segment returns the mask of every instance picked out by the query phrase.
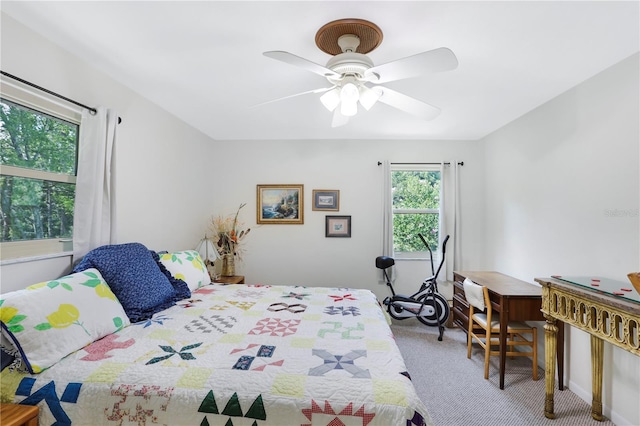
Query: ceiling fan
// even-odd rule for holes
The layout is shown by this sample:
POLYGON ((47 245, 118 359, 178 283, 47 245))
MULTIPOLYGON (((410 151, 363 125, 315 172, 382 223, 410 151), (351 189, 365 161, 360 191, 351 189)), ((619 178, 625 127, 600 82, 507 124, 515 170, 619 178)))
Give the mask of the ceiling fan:
POLYGON ((458 65, 457 57, 450 49, 443 47, 421 53, 376 66, 366 54, 376 48, 382 42, 382 32, 378 26, 368 21, 360 19, 343 19, 330 22, 319 29, 315 37, 316 45, 324 52, 334 56, 323 66, 285 51, 273 51, 263 52, 265 56, 305 69, 326 78, 332 86, 307 91, 265 102, 261 105, 306 94, 323 93, 320 100, 327 109, 334 112, 332 123, 332 128, 346 124, 349 118, 357 113, 359 104, 368 111, 378 101, 426 120, 431 120, 440 114, 439 108, 378 84, 409 78, 427 73, 454 70, 458 65))

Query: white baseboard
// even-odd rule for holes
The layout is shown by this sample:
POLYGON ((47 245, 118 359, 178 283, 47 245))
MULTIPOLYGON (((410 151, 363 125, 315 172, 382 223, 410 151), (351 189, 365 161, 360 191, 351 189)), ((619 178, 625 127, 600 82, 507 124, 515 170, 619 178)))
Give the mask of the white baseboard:
MULTIPOLYGON (((611 408, 607 406, 603 403, 603 415, 611 420, 615 425, 620 426, 636 426, 616 412, 611 410, 611 408)), ((578 385, 574 382, 570 381, 567 387, 575 394, 580 398, 586 402, 591 406, 592 398, 592 394, 591 390, 586 390, 578 385)))

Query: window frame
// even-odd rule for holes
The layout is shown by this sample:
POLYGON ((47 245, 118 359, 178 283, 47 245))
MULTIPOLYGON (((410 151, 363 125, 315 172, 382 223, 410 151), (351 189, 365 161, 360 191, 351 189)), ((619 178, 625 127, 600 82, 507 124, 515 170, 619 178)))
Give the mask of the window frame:
MULTIPOLYGON (((80 108, 62 103, 52 95, 35 91, 31 88, 25 85, 17 83, 3 77, 0 81, 0 97, 24 107, 77 125, 80 133, 82 113, 80 108)), ((72 238, 49 238, 47 239, 0 242, 0 264, 5 264, 44 258, 72 255, 72 238)), ((79 146, 79 142, 76 150, 75 169, 75 175, 57 173, 8 165, 0 165, 0 175, 42 180, 76 185, 77 177, 79 146)))
MULTIPOLYGON (((391 163, 389 171, 390 173, 389 180, 393 183, 393 173, 400 171, 433 172, 438 172, 440 175, 440 186, 442 181, 441 164, 395 164, 391 163)), ((395 209, 393 205, 393 193, 390 200, 391 204, 391 220, 393 224, 396 214, 434 214, 438 215, 438 228, 440 233, 442 225, 442 207, 440 204, 442 196, 439 200, 438 208, 421 209, 395 209)), ((410 252, 395 252, 395 244, 394 231, 391 234, 391 240, 394 259, 399 260, 421 261, 430 260, 429 252, 426 248, 422 251, 410 252)), ((432 251, 434 263, 440 260, 441 254, 441 249, 439 243, 437 249, 432 251)))

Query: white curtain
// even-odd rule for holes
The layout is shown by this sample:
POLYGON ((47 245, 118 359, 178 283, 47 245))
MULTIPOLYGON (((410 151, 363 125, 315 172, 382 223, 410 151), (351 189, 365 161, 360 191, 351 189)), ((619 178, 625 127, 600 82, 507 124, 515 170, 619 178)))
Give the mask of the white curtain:
MULTIPOLYGON (((444 162, 441 162, 440 167, 440 195, 439 193, 440 201, 439 210, 440 224, 439 235, 438 250, 441 250, 442 244, 446 236, 449 232, 447 213, 447 209, 445 208, 445 204, 448 198, 446 189, 448 185, 447 179, 445 178, 448 167, 444 162)), ((449 279, 448 270, 448 258, 447 261, 443 266, 443 270, 441 272, 443 278, 447 280, 449 279)), ((449 244, 452 240, 451 236, 446 248, 451 250, 451 244, 449 244)), ((450 250, 446 250, 450 254, 450 250)), ((439 256, 443 256, 441 252, 439 256)))
MULTIPOLYGON (((391 166, 389 161, 385 160, 382 165, 383 171, 383 180, 382 184, 383 188, 382 206, 383 214, 382 249, 382 255, 386 256, 393 257, 393 223, 392 202, 391 179, 391 166)), ((386 271, 390 279, 393 280, 395 266, 386 271)), ((380 283, 385 283, 384 271, 380 271, 379 280, 380 283)))
POLYGON ((460 169, 462 165, 462 162, 455 161, 451 164, 454 171, 454 192, 453 196, 454 202, 454 229, 452 237, 454 241, 452 253, 452 264, 450 280, 453 280, 453 270, 459 270, 462 266, 462 259, 461 252, 462 254, 461 227, 461 213, 460 192, 459 188, 460 182, 460 169))
POLYGON ((112 244, 116 242, 115 152, 116 140, 116 132, 118 116, 113 110, 98 106, 96 114, 92 114, 88 111, 83 111, 80 128, 79 143, 79 152, 74 213, 73 238, 74 262, 78 260, 92 249, 107 244, 112 244))
POLYGON ((393 224, 392 201, 391 176, 390 161, 385 160, 383 164, 383 189, 384 193, 383 198, 383 230, 382 255, 392 257, 393 255, 393 224))
POLYGON ((441 272, 443 278, 453 282, 453 271, 460 268, 461 264, 461 250, 460 213, 459 190, 459 172, 460 166, 457 161, 452 161, 449 168, 443 162, 441 165, 440 212, 441 223, 440 224, 440 249, 446 235, 450 235, 446 248, 446 261, 441 272))

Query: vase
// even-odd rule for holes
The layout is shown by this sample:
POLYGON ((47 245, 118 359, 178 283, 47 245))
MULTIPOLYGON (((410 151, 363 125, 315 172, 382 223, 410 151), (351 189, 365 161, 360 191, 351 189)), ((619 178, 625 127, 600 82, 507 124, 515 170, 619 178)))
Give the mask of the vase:
POLYGON ((234 255, 232 254, 225 254, 222 258, 222 268, 221 275, 224 276, 234 276, 235 274, 235 262, 234 255))

